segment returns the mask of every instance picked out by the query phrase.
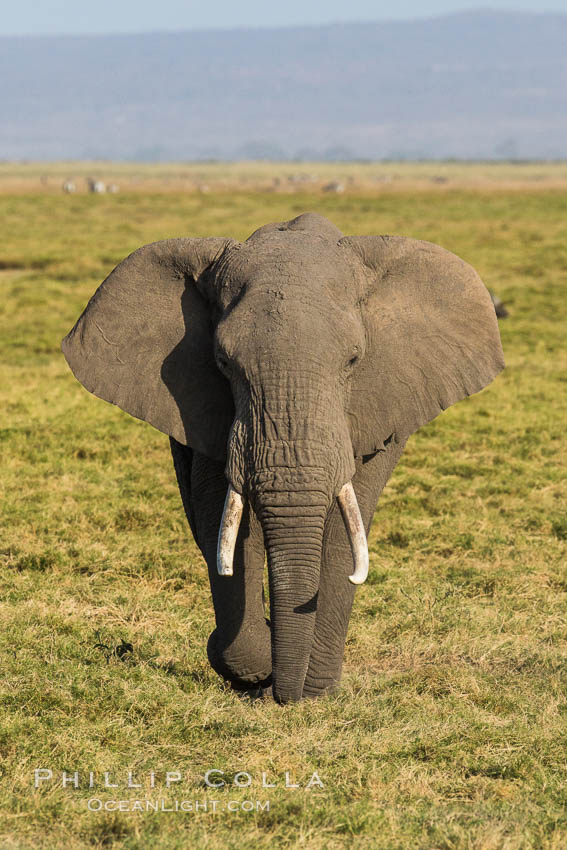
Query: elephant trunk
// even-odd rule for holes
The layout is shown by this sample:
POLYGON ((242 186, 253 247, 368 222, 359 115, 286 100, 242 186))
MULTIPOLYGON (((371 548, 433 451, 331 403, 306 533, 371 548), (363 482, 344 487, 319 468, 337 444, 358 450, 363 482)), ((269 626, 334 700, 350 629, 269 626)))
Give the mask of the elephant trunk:
MULTIPOLYGON (((324 525, 332 497, 328 492, 321 473, 318 489, 313 489, 313 480, 307 484, 305 474, 298 470, 287 470, 282 481, 271 473, 257 473, 250 493, 255 511, 262 526, 268 561, 272 634, 272 667, 274 699, 282 703, 301 700, 312 648, 319 588, 324 525)), ((337 499, 345 520, 353 554, 354 570, 350 578, 351 583, 360 584, 365 580, 368 570, 368 554, 366 536, 352 483, 348 482, 340 489, 337 499)), ((218 541, 217 568, 220 575, 231 576, 234 548, 243 507, 243 497, 229 484, 218 541)))
POLYGON ((217 568, 220 575, 231 576, 232 560, 244 498, 248 499, 262 527, 268 562, 272 648, 273 693, 276 700, 282 703, 301 699, 313 643, 319 589, 325 521, 336 496, 349 532, 354 561, 351 581, 358 584, 365 580, 368 568, 366 537, 354 491, 350 480, 355 470, 349 436, 325 430, 321 425, 315 439, 293 439, 298 428, 289 436, 290 427, 276 418, 263 416, 262 423, 271 422, 279 439, 254 441, 251 426, 236 419, 231 437, 226 474, 230 483, 219 533, 217 568))
POLYGON ((268 562, 272 632, 272 669, 274 697, 280 704, 301 699, 313 641, 319 584, 324 524, 328 503, 322 493, 295 492, 271 493, 269 499, 262 498, 256 508, 263 530, 268 562))

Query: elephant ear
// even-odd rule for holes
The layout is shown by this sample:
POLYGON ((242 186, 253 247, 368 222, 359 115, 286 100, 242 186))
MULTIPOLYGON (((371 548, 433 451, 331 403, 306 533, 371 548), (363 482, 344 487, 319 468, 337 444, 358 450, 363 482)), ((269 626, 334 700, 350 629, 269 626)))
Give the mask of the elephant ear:
POLYGON ((431 243, 394 236, 343 237, 339 244, 352 251, 362 263, 366 290, 362 294, 361 308, 367 336, 366 354, 353 375, 349 416, 355 454, 364 456, 381 449, 391 436, 401 441, 455 402, 481 390, 505 367, 496 316, 488 291, 473 268, 453 254, 431 243))
POLYGON ((228 434, 233 420, 233 404, 229 384, 216 367, 213 349, 213 331, 207 294, 207 270, 234 241, 220 238, 181 238, 157 242, 140 248, 120 263, 98 288, 74 327, 62 341, 62 350, 75 376, 90 392, 212 458, 224 461, 228 434))

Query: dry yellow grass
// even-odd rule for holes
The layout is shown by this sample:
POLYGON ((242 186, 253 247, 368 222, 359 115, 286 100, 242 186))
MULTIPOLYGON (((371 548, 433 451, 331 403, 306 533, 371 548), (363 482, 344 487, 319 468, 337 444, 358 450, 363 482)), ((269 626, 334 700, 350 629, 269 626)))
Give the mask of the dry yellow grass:
MULTIPOLYGON (((338 195, 235 192, 126 192, 113 196, 66 195, 48 190, 0 197, 4 231, 0 259, 0 497, 2 508, 0 595, 0 847, 5 848, 248 848, 271 847, 556 850, 567 845, 566 750, 567 453, 565 449, 566 383, 567 194, 559 191, 438 191, 434 184, 428 192, 354 192, 338 195), (243 702, 209 669, 204 649, 213 618, 204 567, 184 519, 165 436, 85 393, 68 371, 58 345, 95 287, 121 258, 141 244, 169 236, 217 234, 243 238, 265 221, 287 219, 308 208, 325 214, 347 233, 391 232, 433 240, 462 255, 507 302, 511 316, 501 325, 508 369, 486 391, 453 408, 414 436, 381 501, 370 538, 370 581, 358 591, 347 646, 343 687, 336 697, 292 706, 243 702), (174 798, 205 801, 270 800, 270 811, 89 812, 86 801, 96 799, 174 798), (239 769, 252 773, 252 788, 206 789, 202 777, 208 768, 221 768, 229 782, 239 769), (285 771, 303 785, 316 770, 326 787, 285 789, 285 771), (56 781, 33 788, 35 767, 52 767, 56 781), (80 789, 61 786, 61 772, 82 771, 80 789), (172 791, 165 786, 165 770, 181 770, 185 780, 172 791), (110 771, 119 790, 100 788, 104 771, 110 771), (279 780, 275 789, 261 788, 262 771, 279 780), (86 771, 96 773, 96 790, 86 787, 86 771), (126 788, 130 769, 143 788, 126 788), (148 786, 151 769, 157 771, 155 790, 148 786)), ((58 180, 67 167, 52 166, 49 179, 58 180)), ((127 174, 126 166, 109 167, 105 174, 127 174)))
POLYGON ((90 177, 118 185, 121 192, 138 193, 236 191, 241 192, 258 191, 290 194, 322 192, 327 185, 338 184, 341 188, 338 193, 372 194, 405 191, 444 191, 458 189, 533 191, 567 188, 567 162, 529 162, 521 163, 493 162, 477 163, 455 162, 348 162, 344 163, 298 162, 175 163, 151 164, 92 162, 70 162, 66 163, 0 163, 0 193, 61 192, 64 181, 72 179, 78 193, 88 192, 87 181, 90 177))

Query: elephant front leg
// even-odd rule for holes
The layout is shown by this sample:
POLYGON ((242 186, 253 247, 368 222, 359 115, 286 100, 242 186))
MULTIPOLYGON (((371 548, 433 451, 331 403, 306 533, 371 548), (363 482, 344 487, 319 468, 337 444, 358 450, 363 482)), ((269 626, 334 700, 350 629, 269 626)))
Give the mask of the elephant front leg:
MULTIPOLYGON (((244 511, 237 541, 231 577, 218 575, 216 563, 216 541, 205 549, 215 613, 216 627, 209 637, 207 652, 211 667, 237 689, 248 690, 256 686, 268 687, 271 683, 271 631, 265 615, 263 583, 264 563, 264 552, 262 536, 258 536, 257 520, 247 506, 244 511)), ((226 489, 226 480, 222 499, 223 505, 226 489)))
POLYGON ((334 691, 339 686, 347 631, 356 587, 347 579, 352 570, 352 553, 345 526, 338 504, 335 504, 327 521, 325 531, 319 589, 317 597, 317 609, 314 636, 309 663, 302 694, 303 698, 314 698, 334 691))
POLYGON ((216 627, 209 638, 207 652, 210 664, 216 672, 238 689, 247 690, 260 684, 268 686, 271 674, 271 639, 270 628, 265 618, 263 589, 264 551, 262 531, 254 514, 246 506, 239 531, 234 560, 234 573, 232 577, 218 576, 216 564, 217 539, 228 485, 225 477, 223 464, 214 461, 195 451, 191 454, 182 446, 172 442, 172 452, 181 494, 195 539, 207 563, 215 615, 216 627))
MULTIPOLYGON (((344 520, 336 500, 327 521, 325 530, 314 639, 303 691, 303 698, 313 698, 336 690, 340 682, 347 631, 356 588, 347 578, 353 571, 352 552, 344 520)), ((378 499, 403 450, 405 443, 392 441, 384 452, 380 452, 365 462, 361 459, 356 458, 356 470, 353 483, 363 521, 368 535, 378 499)))

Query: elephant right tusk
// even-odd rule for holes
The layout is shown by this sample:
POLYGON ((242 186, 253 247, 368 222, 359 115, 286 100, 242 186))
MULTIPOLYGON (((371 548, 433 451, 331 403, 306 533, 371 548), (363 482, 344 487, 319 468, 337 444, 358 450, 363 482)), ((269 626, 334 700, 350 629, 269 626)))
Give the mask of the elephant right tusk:
POLYGON ((219 531, 217 549, 217 572, 223 576, 233 576, 233 564, 235 548, 244 505, 242 496, 229 484, 219 531))
POLYGON ((352 482, 347 482, 340 491, 337 497, 343 516, 349 537, 354 561, 354 571, 349 577, 350 582, 356 585, 362 584, 368 576, 369 558, 366 534, 361 514, 352 482))

